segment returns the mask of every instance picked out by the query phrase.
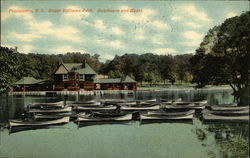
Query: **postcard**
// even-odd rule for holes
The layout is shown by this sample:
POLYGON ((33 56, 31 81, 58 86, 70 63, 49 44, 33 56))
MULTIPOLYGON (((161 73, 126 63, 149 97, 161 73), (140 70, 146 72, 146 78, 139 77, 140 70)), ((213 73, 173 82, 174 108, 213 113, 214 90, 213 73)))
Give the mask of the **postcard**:
POLYGON ((199 1, 141 0, 137 1, 127 0, 74 0, 70 1, 50 0, 1 0, 1 36, 0 59, 0 158, 119 158, 191 158, 202 157, 206 158, 233 157, 249 157, 249 83, 250 75, 249 30, 250 22, 249 1, 199 1))

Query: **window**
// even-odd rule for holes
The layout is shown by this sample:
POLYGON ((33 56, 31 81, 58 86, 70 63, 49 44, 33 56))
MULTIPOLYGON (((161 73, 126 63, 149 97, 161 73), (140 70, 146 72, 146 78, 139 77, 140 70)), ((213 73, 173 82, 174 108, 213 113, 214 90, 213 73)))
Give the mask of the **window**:
POLYGON ((68 79, 68 75, 67 74, 63 74, 63 80, 67 80, 68 79))
POLYGON ((80 74, 80 80, 84 80, 84 75, 82 74, 80 74))

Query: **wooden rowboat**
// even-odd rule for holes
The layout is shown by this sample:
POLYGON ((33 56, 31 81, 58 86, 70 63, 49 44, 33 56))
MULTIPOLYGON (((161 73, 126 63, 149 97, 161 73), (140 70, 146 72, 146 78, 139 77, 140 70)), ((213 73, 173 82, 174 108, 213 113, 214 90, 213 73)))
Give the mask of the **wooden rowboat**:
POLYGON ((203 113, 202 116, 203 116, 203 120, 209 122, 237 122, 248 123, 249 121, 249 115, 237 116, 222 116, 209 113, 203 113))
POLYGON ((100 102, 95 102, 97 103, 89 104, 70 104, 70 106, 74 107, 78 106, 79 107, 97 107, 102 106, 100 102))
POLYGON ((57 109, 28 109, 28 112, 31 113, 67 113, 72 111, 72 107, 63 107, 65 108, 57 109))
POLYGON ((36 103, 30 104, 29 103, 28 108, 38 108, 42 109, 55 108, 63 108, 65 105, 63 101, 59 101, 61 102, 47 103, 36 103))
POLYGON ((166 105, 162 108, 169 110, 170 109, 174 110, 185 109, 191 109, 200 110, 205 109, 205 105, 196 105, 193 103, 186 104, 182 103, 178 103, 180 104, 170 105, 166 105))
POLYGON ((159 110, 160 108, 160 106, 158 105, 155 105, 151 106, 121 106, 120 110, 129 111, 142 111, 155 110, 159 110))
POLYGON ((137 102, 156 102, 158 100, 154 99, 150 99, 146 100, 134 100, 137 102))
POLYGON ((173 104, 175 102, 180 102, 183 100, 180 98, 176 98, 178 99, 170 99, 172 100, 165 99, 161 99, 161 103, 163 103, 169 105, 173 104))
POLYGON ((159 100, 162 102, 167 102, 171 103, 176 102, 181 102, 183 100, 181 98, 178 98, 174 99, 163 99, 159 100))
POLYGON ((207 104, 208 102, 208 100, 200 100, 202 101, 198 101, 192 102, 196 105, 198 105, 202 106, 207 104))
POLYGON ((94 100, 90 100, 88 101, 69 101, 68 104, 93 104, 98 102, 94 100))
POLYGON ((79 115, 77 119, 78 124, 80 122, 104 122, 109 121, 107 122, 118 121, 128 121, 132 120, 132 114, 126 114, 126 115, 115 117, 99 118, 91 117, 83 116, 79 115))
POLYGON ((213 110, 222 111, 238 111, 245 110, 249 109, 249 106, 211 106, 212 111, 213 110))
POLYGON ((71 117, 67 116, 59 119, 47 121, 26 121, 28 122, 17 120, 10 120, 9 122, 9 126, 10 128, 17 127, 30 126, 28 127, 45 126, 54 125, 68 123, 70 118, 71 117))
POLYGON ((165 105, 163 103, 163 107, 166 109, 189 109, 190 107, 194 107, 194 104, 192 103, 186 103, 184 104, 185 103, 181 104, 175 105, 177 104, 165 105))
POLYGON ((136 107, 150 107, 156 105, 161 105, 157 103, 140 102, 141 103, 135 102, 129 102, 127 103, 121 103, 117 105, 121 106, 125 106, 136 107))
POLYGON ((228 110, 224 110, 226 111, 220 110, 217 111, 205 109, 201 112, 203 113, 210 114, 218 115, 227 116, 244 115, 249 115, 249 109, 237 111, 228 110))
POLYGON ((79 106, 75 107, 77 111, 100 111, 111 110, 115 110, 118 108, 116 106, 112 105, 108 106, 96 107, 85 107, 79 106))
POLYGON ((168 102, 167 105, 180 105, 185 106, 183 105, 188 105, 192 104, 196 106, 203 106, 207 104, 209 102, 206 100, 201 100, 201 101, 187 102, 179 101, 175 101, 171 103, 172 102, 168 102))
POLYGON ((95 117, 107 117, 105 118, 110 117, 114 117, 123 116, 129 113, 125 112, 118 112, 120 113, 113 112, 108 112, 110 111, 106 112, 105 111, 101 112, 92 112, 92 116, 95 117))
POLYGON ((155 111, 150 111, 146 114, 148 115, 157 116, 183 116, 193 114, 195 113, 195 110, 187 110, 189 111, 179 112, 169 112, 161 111, 160 112, 158 111, 153 112, 155 111))
POLYGON ((127 106, 125 105, 130 106, 134 106, 138 104, 136 101, 132 101, 134 102, 130 102, 118 103, 119 106, 127 106))
POLYGON ((103 100, 100 102, 106 105, 116 105, 120 103, 125 103, 125 100, 113 99, 107 99, 103 100))
POLYGON ((87 101, 89 102, 75 102, 69 103, 69 106, 79 106, 94 107, 102 105, 101 104, 101 102, 91 101, 87 101))
POLYGON ((59 115, 55 114, 57 115, 53 114, 34 114, 33 118, 34 116, 34 119, 39 120, 44 120, 47 119, 45 120, 55 119, 59 119, 64 117, 67 115, 59 115))
POLYGON ((193 114, 186 115, 182 116, 158 116, 145 114, 141 114, 140 116, 140 120, 142 121, 147 120, 192 120, 193 118, 193 114))

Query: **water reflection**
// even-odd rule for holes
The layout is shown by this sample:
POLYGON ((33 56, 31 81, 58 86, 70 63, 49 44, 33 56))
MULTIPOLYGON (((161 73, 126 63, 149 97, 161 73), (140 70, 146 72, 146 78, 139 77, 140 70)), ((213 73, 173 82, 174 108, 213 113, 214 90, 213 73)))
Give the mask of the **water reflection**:
MULTIPOLYGON (((91 152, 85 151, 87 157, 99 150, 101 152, 103 145, 98 148, 101 142, 108 144, 107 147, 116 147, 121 141, 124 147, 122 150, 116 149, 120 152, 127 155, 133 150, 129 148, 131 146, 138 149, 138 151, 151 151, 147 154, 155 153, 154 157, 243 157, 248 157, 249 128, 249 124, 234 124, 216 123, 206 124, 200 121, 201 114, 197 113, 193 121, 177 122, 166 122, 156 123, 133 121, 123 124, 102 124, 83 124, 78 127, 75 123, 71 122, 67 125, 47 127, 46 131, 42 130, 20 132, 8 137, 5 133, 5 129, 1 128, 0 135, 2 132, 5 138, 1 140, 6 153, 15 152, 15 156, 19 155, 17 149, 21 147, 27 154, 32 147, 33 154, 37 156, 47 153, 39 153, 40 147, 47 148, 52 148, 56 145, 64 150, 68 148, 63 145, 69 143, 71 147, 77 144, 74 148, 77 154, 75 157, 79 157, 83 152, 82 146, 89 147, 95 147, 95 151, 91 152), (40 140, 38 148, 27 145, 23 147, 20 143, 22 139, 24 135, 30 142, 40 140), (8 145, 10 140, 13 144, 17 143, 21 146, 14 148, 8 145), (70 128, 70 130, 60 130, 60 128, 70 128), (178 152, 181 147, 184 154, 178 152), (69 135, 75 136, 65 140, 69 135), (149 147, 152 143, 155 147, 149 147), (178 150, 172 148, 178 146, 178 150), (48 141, 43 142, 45 137, 48 141), (203 154, 203 149, 207 153, 203 154), (188 145, 184 146, 186 141, 188 145)), ((22 114, 29 103, 40 102, 55 102, 63 100, 72 101, 86 101, 94 99, 98 101, 105 99, 145 100, 150 99, 168 99, 181 98, 185 101, 194 101, 207 99, 210 105, 226 104, 234 102, 231 90, 211 90, 176 90, 139 92, 132 94, 119 94, 93 95, 84 96, 82 95, 64 95, 56 97, 12 96, 0 96, 0 123, 5 123, 10 119, 17 119, 22 117, 22 114)), ((117 157, 120 153, 114 151, 111 155, 116 155, 112 157, 117 157)), ((145 157, 138 152, 137 157, 145 157)), ((105 150, 102 154, 107 154, 105 150)), ((66 156, 68 157, 72 156, 74 154, 66 156)), ((65 155, 60 156, 65 158, 65 155)))
POLYGON ((212 157, 234 158, 237 157, 244 157, 244 158, 248 156, 249 147, 249 125, 247 124, 218 123, 210 123, 203 126, 201 126, 196 128, 195 132, 197 136, 198 140, 202 142, 202 146, 206 149, 207 153, 212 157), (210 147, 214 147, 215 144, 217 148, 217 151, 210 147))

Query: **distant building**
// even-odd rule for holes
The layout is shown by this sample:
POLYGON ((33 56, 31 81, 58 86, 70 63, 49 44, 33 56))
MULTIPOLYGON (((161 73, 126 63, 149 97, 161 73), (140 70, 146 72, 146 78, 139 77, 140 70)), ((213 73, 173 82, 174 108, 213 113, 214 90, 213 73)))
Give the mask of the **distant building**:
POLYGON ((13 91, 53 91, 51 90, 58 91, 67 90, 71 91, 88 90, 137 90, 137 82, 128 76, 123 76, 125 77, 115 79, 111 78, 106 78, 109 76, 98 75, 85 61, 82 63, 60 63, 57 68, 54 74, 54 81, 42 80, 36 79, 32 77, 24 77, 18 81, 17 81, 15 86, 13 87, 13 91))
POLYGON ((121 78, 103 78, 95 81, 95 85, 96 89, 107 90, 137 90, 137 82, 133 80, 133 79, 128 76, 125 76, 121 78))
POLYGON ((45 80, 36 79, 32 77, 23 77, 23 78, 19 80, 16 82, 14 88, 13 86, 13 91, 25 91, 23 92, 28 91, 45 91, 52 90, 53 85, 49 81, 45 80))

